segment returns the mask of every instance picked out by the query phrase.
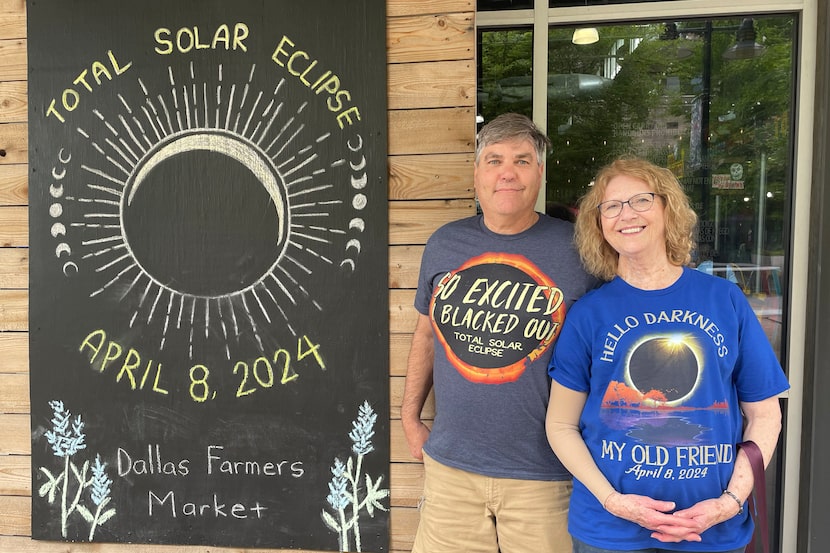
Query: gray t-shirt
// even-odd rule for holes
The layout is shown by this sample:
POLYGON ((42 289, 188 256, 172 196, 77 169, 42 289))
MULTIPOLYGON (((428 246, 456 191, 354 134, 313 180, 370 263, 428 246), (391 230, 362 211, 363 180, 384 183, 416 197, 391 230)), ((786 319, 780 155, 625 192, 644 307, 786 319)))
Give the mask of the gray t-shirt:
POLYGON ((448 466, 493 477, 538 480, 559 480, 571 478, 549 447, 545 432, 545 418, 550 386, 547 366, 567 308, 581 295, 599 283, 584 271, 573 243, 573 224, 541 214, 538 222, 527 231, 514 235, 499 235, 487 229, 480 215, 456 221, 439 228, 429 239, 422 260, 415 306, 420 313, 431 317, 435 339, 434 386, 436 405, 435 423, 424 449, 432 458, 448 466))

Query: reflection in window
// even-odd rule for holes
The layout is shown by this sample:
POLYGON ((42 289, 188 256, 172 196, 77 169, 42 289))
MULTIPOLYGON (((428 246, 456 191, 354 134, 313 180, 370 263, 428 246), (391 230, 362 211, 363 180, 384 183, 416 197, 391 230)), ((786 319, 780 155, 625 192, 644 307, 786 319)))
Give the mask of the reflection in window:
POLYGON ((513 111, 532 117, 531 87, 532 61, 532 31, 528 29, 512 29, 506 30, 487 31, 479 33, 479 54, 477 96, 479 114, 487 121, 502 113, 513 111))
MULTIPOLYGON (((672 170, 683 184, 700 219, 694 265, 735 282, 747 294, 780 358, 786 275, 793 146, 789 117, 794 91, 794 55, 795 17, 778 15, 744 19, 678 20, 668 22, 598 26, 600 41, 583 46, 572 43, 574 27, 550 27, 549 34, 547 105, 548 133, 554 145, 547 160, 547 200, 573 207, 589 186, 597 169, 612 159, 623 154, 637 155, 672 170)), ((531 116, 532 32, 527 29, 480 30, 478 111, 485 121, 503 112, 516 111, 531 116)))

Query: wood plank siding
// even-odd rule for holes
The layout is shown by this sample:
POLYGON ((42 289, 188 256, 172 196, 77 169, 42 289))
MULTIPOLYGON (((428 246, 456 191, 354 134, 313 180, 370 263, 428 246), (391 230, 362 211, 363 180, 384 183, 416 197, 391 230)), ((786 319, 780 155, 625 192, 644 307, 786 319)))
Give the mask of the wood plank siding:
MULTIPOLYGON (((389 113, 389 289, 391 429, 391 551, 410 551, 418 519, 416 504, 422 487, 423 467, 410 457, 398 419, 409 343, 417 314, 412 306, 420 258, 427 236, 443 223, 475 212, 472 178, 475 126, 475 57, 474 2, 470 0, 387 0, 388 101, 389 113)), ((23 553, 70 552, 155 553, 189 553, 215 551, 242 553, 244 549, 195 546, 96 544, 69 543, 61 545, 31 540, 31 441, 28 366, 28 181, 26 11, 25 0, 0 0, 0 551, 23 553)), ((427 417, 434 411, 431 399, 427 406, 427 417)))

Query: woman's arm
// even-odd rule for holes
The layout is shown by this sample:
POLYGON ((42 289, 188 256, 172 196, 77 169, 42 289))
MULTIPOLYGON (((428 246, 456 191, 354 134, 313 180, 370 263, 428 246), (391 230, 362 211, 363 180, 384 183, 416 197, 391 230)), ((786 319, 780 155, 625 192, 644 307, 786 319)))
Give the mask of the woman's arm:
MULTIPOLYGON (((733 473, 726 489, 735 496, 725 493, 718 497, 705 500, 683 511, 678 511, 675 515, 697 521, 698 534, 715 525, 729 519, 738 514, 746 500, 752 492, 755 483, 750 462, 745 452, 739 450, 736 455, 733 473)), ((746 422, 743 439, 755 442, 761 450, 765 467, 768 465, 776 447, 781 428, 781 412, 778 398, 775 396, 758 402, 741 402, 741 406, 746 422)))
MULTIPOLYGON (((782 425, 780 405, 777 395, 758 402, 741 402, 741 408, 747 422, 743 434, 743 441, 754 441, 759 447, 763 457, 765 469, 768 465, 777 445, 782 425)), ((737 495, 738 499, 745 500, 749 497, 754 486, 754 479, 749 460, 745 452, 739 450, 736 456, 735 466, 727 489, 737 495)))
POLYGON ((599 469, 593 459, 582 437, 579 427, 579 422, 587 397, 586 393, 572 390, 554 381, 551 385, 550 399, 546 416, 546 431, 549 443, 559 459, 572 475, 587 487, 600 503, 604 505, 609 496, 616 491, 599 469))
POLYGON ((663 501, 640 495, 618 493, 597 466, 582 437, 579 427, 579 420, 587 398, 587 393, 571 390, 553 380, 546 419, 546 430, 549 442, 557 456, 574 477, 587 487, 608 512, 615 516, 628 520, 650 530, 670 527, 679 533, 684 529, 683 534, 686 538, 694 540, 694 536, 689 537, 688 527, 692 526, 694 522, 684 519, 678 519, 667 513, 675 508, 675 502, 663 501))

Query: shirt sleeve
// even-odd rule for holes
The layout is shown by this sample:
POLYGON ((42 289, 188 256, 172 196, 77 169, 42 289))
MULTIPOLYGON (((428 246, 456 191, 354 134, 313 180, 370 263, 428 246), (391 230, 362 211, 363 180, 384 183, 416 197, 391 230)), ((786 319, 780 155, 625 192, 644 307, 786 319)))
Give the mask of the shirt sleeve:
POLYGON ((750 402, 760 401, 779 394, 790 388, 787 378, 757 317, 748 301, 737 286, 730 294, 737 315, 739 328, 739 352, 733 376, 739 400, 750 402))
POLYGON ((553 353, 548 368, 548 372, 552 379, 568 389, 587 393, 590 389, 590 370, 592 359, 589 321, 590 309, 578 300, 568 312, 560 334, 555 344, 553 353))
POLYGON ((433 288, 432 276, 433 272, 433 253, 434 245, 432 239, 429 239, 425 248, 421 259, 418 282, 414 303, 414 307, 421 315, 429 315, 429 307, 432 296, 433 288))

